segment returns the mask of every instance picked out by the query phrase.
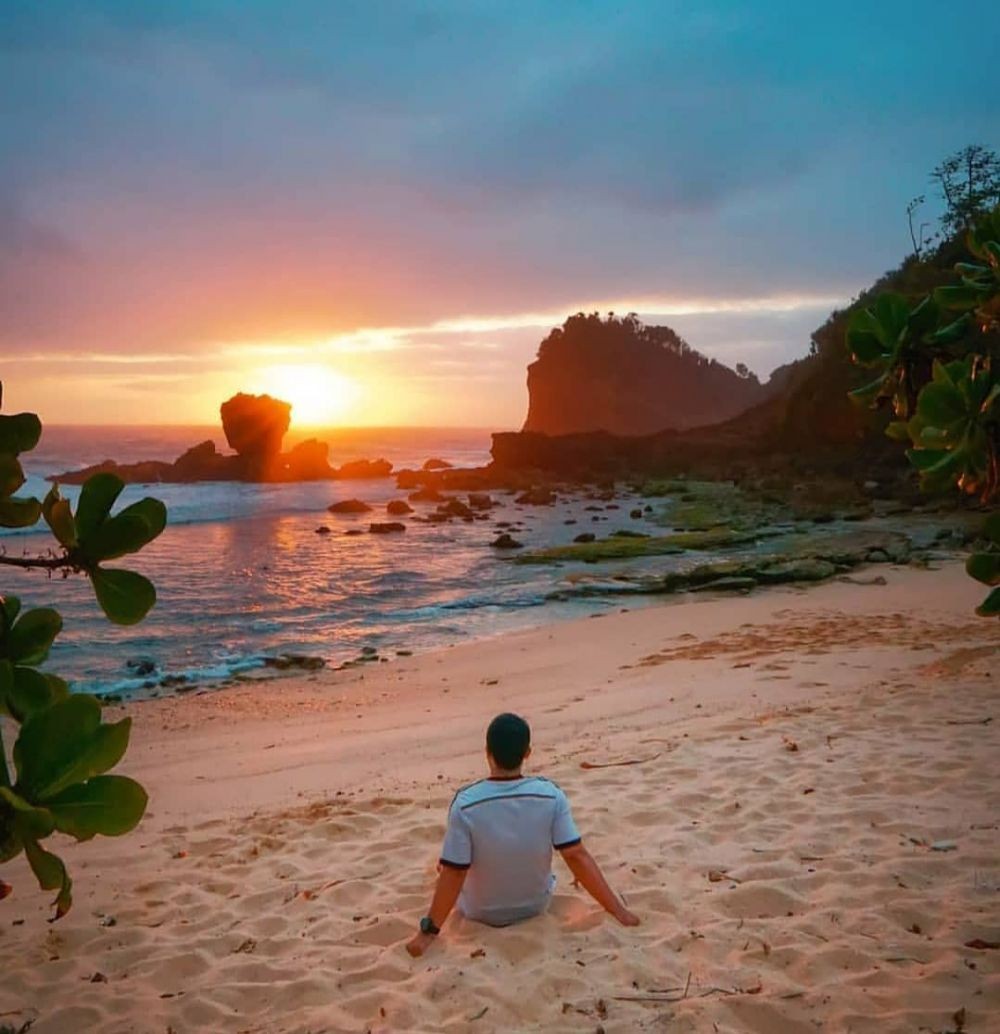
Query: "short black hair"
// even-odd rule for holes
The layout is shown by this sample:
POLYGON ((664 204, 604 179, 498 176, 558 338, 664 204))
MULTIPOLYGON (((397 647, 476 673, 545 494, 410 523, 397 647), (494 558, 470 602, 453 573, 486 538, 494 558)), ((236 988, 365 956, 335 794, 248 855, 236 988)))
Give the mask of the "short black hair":
POLYGON ((514 713, 502 713, 494 718, 487 729, 486 740, 487 749, 499 767, 508 770, 517 769, 522 763, 530 745, 530 728, 524 719, 514 713))

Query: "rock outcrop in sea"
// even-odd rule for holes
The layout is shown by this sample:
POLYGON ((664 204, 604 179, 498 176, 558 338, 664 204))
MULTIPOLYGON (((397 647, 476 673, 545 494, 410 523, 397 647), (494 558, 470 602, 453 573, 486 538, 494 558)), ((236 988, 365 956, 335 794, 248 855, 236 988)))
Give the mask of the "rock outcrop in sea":
POLYGON ((285 452, 280 451, 290 424, 292 405, 265 394, 257 396, 239 393, 220 405, 220 413, 224 435, 234 454, 221 454, 212 440, 205 441, 189 449, 174 461, 148 460, 130 464, 120 464, 110 459, 83 469, 50 476, 48 480, 68 484, 81 484, 95 473, 114 473, 127 483, 188 483, 208 481, 293 482, 344 479, 365 479, 389 477, 393 465, 384 459, 351 461, 338 468, 329 464, 329 445, 314 438, 304 440, 285 452))
POLYGON ((266 394, 257 396, 239 393, 220 405, 220 412, 224 434, 229 445, 245 463, 247 470, 257 470, 266 474, 270 466, 276 462, 281 450, 282 440, 290 425, 291 405, 266 394))

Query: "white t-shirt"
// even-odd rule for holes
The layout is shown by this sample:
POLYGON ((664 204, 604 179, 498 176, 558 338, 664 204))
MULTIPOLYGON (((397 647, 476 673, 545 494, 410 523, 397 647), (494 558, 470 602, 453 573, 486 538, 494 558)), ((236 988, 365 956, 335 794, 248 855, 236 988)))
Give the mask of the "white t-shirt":
POLYGON ((451 804, 440 862, 447 866, 469 870, 458 904, 465 916, 495 925, 504 925, 540 913, 547 905, 554 881, 551 871, 552 849, 568 848, 582 840, 571 815, 568 798, 556 784, 538 775, 511 779, 485 779, 460 789, 451 804))

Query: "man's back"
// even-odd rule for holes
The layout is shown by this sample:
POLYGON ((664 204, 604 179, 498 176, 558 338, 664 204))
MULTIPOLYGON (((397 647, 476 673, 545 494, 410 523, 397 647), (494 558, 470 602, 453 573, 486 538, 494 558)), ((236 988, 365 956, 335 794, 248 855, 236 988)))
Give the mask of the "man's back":
POLYGON ((541 912, 547 904, 552 888, 551 860, 553 847, 564 848, 580 842, 565 793, 555 784, 539 775, 513 778, 488 778, 460 789, 452 802, 441 860, 443 865, 469 870, 458 904, 467 917, 500 926, 541 912))

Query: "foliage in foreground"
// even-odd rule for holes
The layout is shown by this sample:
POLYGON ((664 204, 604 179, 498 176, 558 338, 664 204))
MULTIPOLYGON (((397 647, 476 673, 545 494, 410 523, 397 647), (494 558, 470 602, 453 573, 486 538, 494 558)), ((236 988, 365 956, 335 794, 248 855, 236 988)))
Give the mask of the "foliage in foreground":
MULTIPOLYGON (((131 719, 105 724, 97 697, 70 693, 66 681, 40 669, 63 625, 59 611, 45 607, 24 610, 18 597, 4 593, 0 597, 0 864, 24 853, 42 889, 55 890, 55 919, 63 916, 72 904, 72 882, 63 861, 41 843, 57 831, 81 841, 100 835, 122 835, 135 827, 145 811, 148 796, 135 780, 109 773, 127 751, 131 719), (13 778, 2 734, 7 721, 19 727, 12 748, 13 778)), ((112 515, 111 510, 125 485, 114 475, 98 474, 84 483, 75 512, 54 486, 43 501, 14 495, 26 481, 19 457, 36 446, 43 428, 36 414, 0 415, 0 527, 27 529, 43 518, 60 547, 44 556, 14 557, 0 552, 0 565, 88 576, 101 609, 112 622, 128 626, 142 620, 156 601, 154 585, 137 572, 103 566, 107 562, 138 551, 163 532, 167 510, 160 501, 147 497, 112 515)), ((12 889, 0 880, 0 899, 12 889)))
MULTIPOLYGON (((854 400, 877 407, 889 405, 894 418, 885 431, 891 439, 908 444, 907 456, 926 491, 939 492, 953 486, 989 506, 1000 500, 1000 206, 981 215, 965 237, 971 261, 956 263, 957 282, 940 287, 916 301, 901 294, 883 293, 868 307, 856 310, 847 327, 847 346, 854 362, 875 371, 875 379, 851 393, 854 400)), ((985 549, 969 559, 968 573, 993 589, 976 612, 983 616, 1000 616, 1000 522, 994 514, 984 528, 985 549)))

